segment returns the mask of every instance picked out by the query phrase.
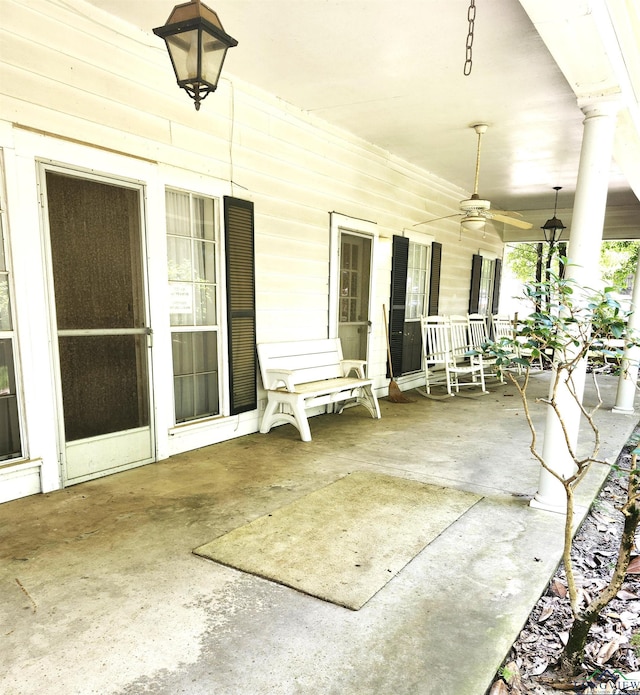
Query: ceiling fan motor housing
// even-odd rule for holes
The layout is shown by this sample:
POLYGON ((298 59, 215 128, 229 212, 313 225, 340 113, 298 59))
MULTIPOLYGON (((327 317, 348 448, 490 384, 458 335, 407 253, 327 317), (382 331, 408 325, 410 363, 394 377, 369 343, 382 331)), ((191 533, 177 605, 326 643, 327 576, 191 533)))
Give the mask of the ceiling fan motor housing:
POLYGON ((491 205, 490 201, 476 197, 469 198, 471 199, 460 201, 459 207, 461 211, 468 213, 486 211, 490 209, 491 205))

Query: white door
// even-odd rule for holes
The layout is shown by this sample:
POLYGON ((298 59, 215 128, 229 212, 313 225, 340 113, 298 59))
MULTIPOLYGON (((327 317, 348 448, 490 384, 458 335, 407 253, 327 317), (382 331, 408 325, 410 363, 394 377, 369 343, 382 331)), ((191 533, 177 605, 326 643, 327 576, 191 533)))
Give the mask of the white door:
POLYGON ((54 351, 59 388, 61 456, 65 483, 72 484, 149 462, 154 456, 150 400, 150 331, 147 317, 142 224, 142 189, 137 186, 90 177, 49 167, 41 178, 45 194, 49 245, 50 271, 53 286, 52 319, 57 339, 54 351))
POLYGON ((340 256, 338 290, 338 335, 341 340, 344 358, 367 360, 368 341, 371 324, 369 312, 370 300, 372 244, 372 238, 340 229, 340 256))

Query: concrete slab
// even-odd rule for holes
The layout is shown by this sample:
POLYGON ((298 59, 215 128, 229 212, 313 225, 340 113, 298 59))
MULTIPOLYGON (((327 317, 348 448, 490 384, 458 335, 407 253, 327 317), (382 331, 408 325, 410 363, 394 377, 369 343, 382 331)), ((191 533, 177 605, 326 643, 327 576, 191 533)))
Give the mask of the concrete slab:
MULTIPOLYGON (((63 490, 0 505, 1 692, 13 695, 132 695, 137 693, 231 695, 482 695, 560 560, 562 516, 529 508, 528 501, 537 488, 538 465, 528 451, 529 436, 516 390, 510 386, 491 386, 492 393, 479 399, 428 400, 419 398, 407 405, 381 401, 382 419, 374 422, 361 407, 312 419, 313 442, 303 443, 290 425, 174 457, 169 460, 63 490), (357 470, 373 471, 473 492, 484 498, 428 546, 357 613, 193 555, 190 550, 357 470)), ((614 460, 636 425, 638 416, 611 413, 617 380, 606 376, 601 382, 604 405, 598 415, 605 455, 614 460)), ((583 485, 578 499, 585 511, 607 474, 603 467, 593 468, 583 485)), ((533 414, 540 431, 544 424, 543 406, 536 405, 533 414)), ((547 392, 545 377, 537 377, 541 396, 547 392)))
POLYGON ((482 498, 478 495, 446 487, 430 485, 401 477, 360 470, 350 474, 291 503, 217 538, 194 550, 196 554, 231 567, 263 577, 348 608, 358 610, 393 578, 415 556, 482 498))

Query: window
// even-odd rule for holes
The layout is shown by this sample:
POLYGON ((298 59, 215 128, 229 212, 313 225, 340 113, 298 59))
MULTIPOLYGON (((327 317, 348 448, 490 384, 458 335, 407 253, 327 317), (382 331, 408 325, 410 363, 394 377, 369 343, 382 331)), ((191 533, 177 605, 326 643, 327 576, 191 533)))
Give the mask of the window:
MULTIPOLYGON (((5 251, 5 235, 6 221, 5 217, 3 182, 0 175, 0 461, 4 461, 22 456, 22 450, 19 420, 19 410, 16 383, 16 372, 14 364, 14 337, 11 306, 9 276, 5 251)), ((1 151, 0 153, 0 167, 2 166, 1 151)))
POLYGON ((395 376, 420 371, 422 358, 420 316, 437 312, 440 272, 441 245, 435 242, 428 244, 410 240, 406 237, 393 236, 393 245, 389 330, 392 365, 395 376))
POLYGON ((407 284, 405 310, 405 318, 402 353, 402 374, 420 370, 422 358, 420 316, 426 314, 427 292, 427 279, 429 251, 429 247, 409 240, 407 274, 407 284))
POLYGON ((474 254, 472 262, 471 281, 469 307, 469 313, 478 313, 488 316, 498 312, 501 274, 501 260, 496 258, 493 259, 479 254, 474 254))
POLYGON ((493 285, 494 269, 495 261, 487 258, 483 258, 481 270, 478 307, 478 313, 485 315, 490 313, 493 285))
POLYGON ((407 287, 405 311, 405 320, 418 320, 420 316, 425 314, 426 301, 427 279, 428 246, 409 241, 407 273, 407 287))
POLYGON ((175 190, 166 190, 166 201, 169 294, 170 298, 170 319, 172 335, 175 417, 177 423, 220 414, 220 390, 218 349, 217 266, 218 261, 216 213, 216 200, 175 190))

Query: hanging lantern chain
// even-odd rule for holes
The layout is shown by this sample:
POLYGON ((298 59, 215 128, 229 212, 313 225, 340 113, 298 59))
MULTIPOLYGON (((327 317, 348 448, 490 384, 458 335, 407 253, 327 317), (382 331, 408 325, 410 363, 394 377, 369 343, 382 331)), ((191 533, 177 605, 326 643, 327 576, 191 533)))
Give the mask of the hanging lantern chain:
POLYGON ((467 15, 468 21, 468 32, 466 40, 466 57, 464 67, 464 75, 468 77, 471 73, 472 67, 472 48, 474 39, 474 35, 476 11, 475 0, 471 0, 467 15))

